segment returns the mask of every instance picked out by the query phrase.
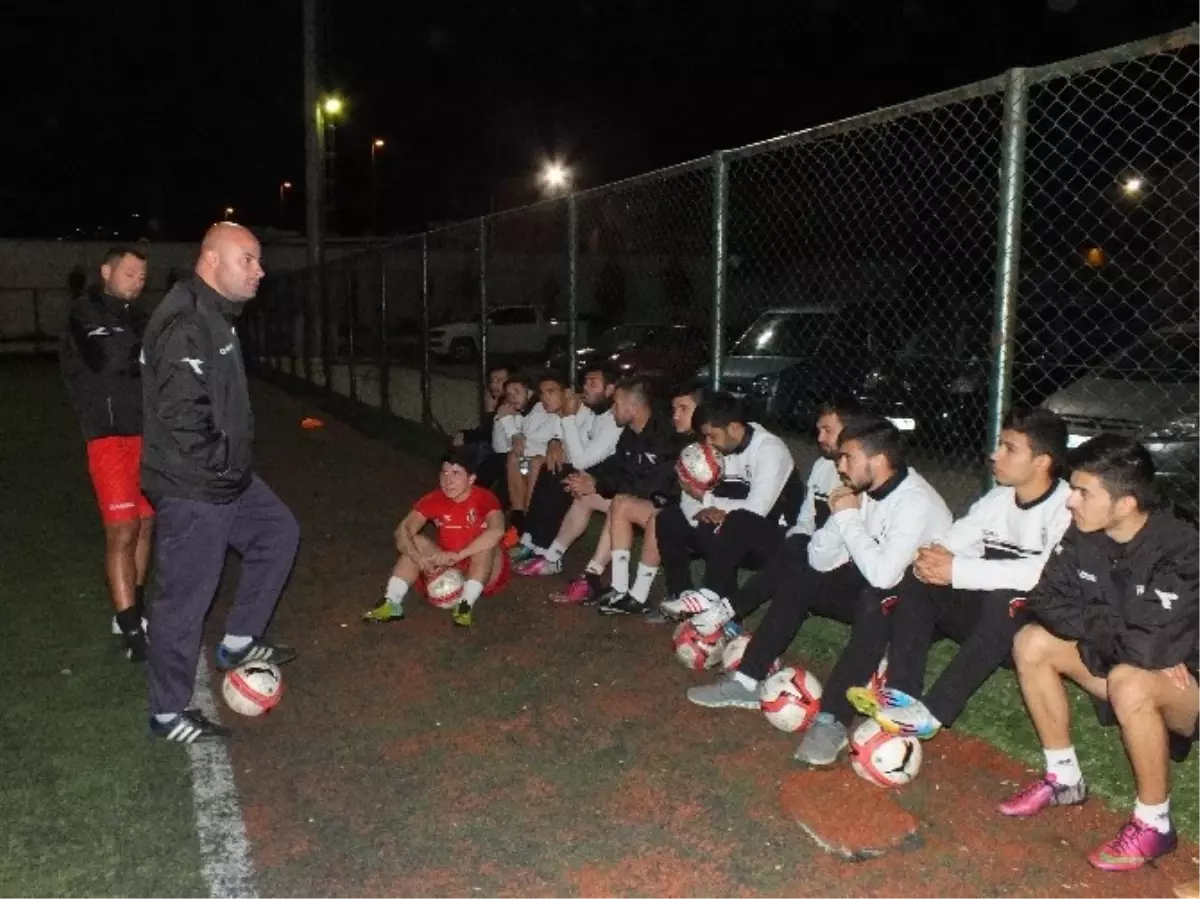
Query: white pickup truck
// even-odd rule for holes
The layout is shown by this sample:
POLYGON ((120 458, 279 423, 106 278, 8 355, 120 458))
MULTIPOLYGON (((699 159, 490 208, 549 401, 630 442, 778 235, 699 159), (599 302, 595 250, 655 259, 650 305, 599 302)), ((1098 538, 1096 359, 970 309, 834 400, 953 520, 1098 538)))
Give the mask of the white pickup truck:
MULTIPOLYGON (((502 306, 491 310, 488 317, 488 354, 507 355, 545 355, 566 347, 568 336, 567 319, 545 318, 538 309, 528 306, 502 306)), ((432 328, 430 332, 430 347, 433 354, 464 363, 476 360, 479 355, 480 341, 478 320, 466 322, 453 322, 432 328)), ((585 340, 584 322, 580 322, 578 340, 585 340)))

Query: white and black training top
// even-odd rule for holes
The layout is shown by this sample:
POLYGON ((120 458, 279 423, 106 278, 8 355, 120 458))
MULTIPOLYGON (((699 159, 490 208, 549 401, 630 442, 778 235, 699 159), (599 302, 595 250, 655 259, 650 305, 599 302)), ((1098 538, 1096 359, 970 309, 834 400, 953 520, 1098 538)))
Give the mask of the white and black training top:
POLYGON ((747 436, 739 447, 724 455, 724 472, 721 481, 710 491, 704 494, 700 506, 717 508, 726 512, 746 510, 765 517, 772 515, 793 471, 794 461, 789 449, 781 439, 757 423, 749 423, 747 436))
POLYGON ((889 589, 897 585, 915 558, 918 548, 931 543, 948 532, 952 524, 952 515, 937 491, 914 469, 902 468, 880 488, 862 493, 861 507, 847 509, 831 514, 825 525, 814 533, 808 547, 808 560, 814 570, 824 572, 831 571, 852 561, 872 587, 889 589))
POLYGON ((518 434, 524 435, 525 441, 525 456, 530 457, 544 455, 550 440, 555 436, 559 419, 557 415, 547 412, 539 401, 524 415, 519 414, 511 415, 496 419, 493 428, 493 451, 506 454, 512 447, 512 440, 518 434))
POLYGON ((1014 487, 998 486, 974 503, 966 515, 954 523, 946 535, 937 541, 953 553, 952 587, 965 590, 1005 590, 1028 591, 1036 585, 1052 550, 1058 544, 1070 523, 1071 517, 1066 507, 1069 485, 1058 479, 1045 494, 1027 504, 1018 503, 1014 487))
POLYGON ((562 416, 558 421, 554 438, 562 441, 568 462, 577 470, 584 471, 613 455, 623 429, 616 423, 611 408, 599 414, 587 406, 582 406, 575 414, 562 416))
POLYGON ((795 535, 811 536, 827 522, 830 513, 828 502, 829 493, 842 483, 837 468, 836 461, 822 456, 815 461, 811 469, 806 485, 805 493, 796 523, 787 532, 788 537, 795 535))

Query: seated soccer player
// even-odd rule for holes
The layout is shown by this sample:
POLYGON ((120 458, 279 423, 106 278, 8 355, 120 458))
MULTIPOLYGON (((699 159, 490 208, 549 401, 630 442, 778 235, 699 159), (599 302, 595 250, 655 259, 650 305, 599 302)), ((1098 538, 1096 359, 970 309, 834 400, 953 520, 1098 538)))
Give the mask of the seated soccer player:
MULTIPOLYGON (((838 471, 844 484, 829 493, 830 518, 808 542, 808 567, 798 568, 784 589, 776 593, 746 649, 739 669, 715 684, 689 689, 687 698, 695 704, 710 707, 758 708, 758 688, 774 661, 787 649, 810 613, 850 623, 865 595, 880 597, 895 588, 917 554, 917 550, 948 530, 953 518, 941 497, 916 471, 907 466, 902 436, 892 423, 877 415, 864 415, 845 422, 838 441, 838 471)), ((718 628, 737 614, 731 603, 723 602, 709 610, 705 627, 718 628)))
POLYGON ((412 587, 423 593, 427 582, 449 567, 458 567, 466 576, 462 599, 452 613, 455 625, 470 627, 473 622, 473 609, 480 596, 492 596, 501 591, 509 580, 508 558, 501 546, 505 528, 503 512, 495 495, 475 484, 475 454, 464 446, 447 452, 440 467, 439 488, 420 498, 396 530, 396 544, 400 555, 388 581, 383 602, 363 615, 365 621, 379 623, 396 621, 404 618, 403 601, 412 587), (436 529, 435 540, 421 533, 428 523, 436 529))
MULTIPOLYGON (((824 525, 829 516, 828 498, 831 492, 842 483, 837 467, 838 439, 845 422, 863 413, 862 407, 852 398, 843 398, 823 405, 818 415, 816 429, 817 445, 820 455, 811 467, 796 522, 786 532, 783 542, 771 555, 765 568, 757 573, 731 597, 711 599, 702 594, 691 593, 685 610, 678 594, 672 595, 668 583, 668 598, 662 605, 663 613, 670 618, 696 616, 696 624, 703 628, 731 618, 739 621, 770 600, 773 596, 790 588, 799 572, 808 567, 808 546, 813 534, 824 525)), ((699 501, 685 495, 682 503, 694 513, 700 510, 699 501)))
POLYGON ((1046 772, 1042 779, 1024 788, 999 807, 1008 816, 1032 816, 1051 806, 1077 804, 1087 798, 1083 775, 1071 741, 1069 703, 1063 679, 1071 679, 1094 698, 1102 723, 1118 725, 1133 771, 1137 798, 1132 818, 1114 838, 1087 856, 1092 866, 1109 871, 1132 870, 1177 848, 1169 807, 1169 759, 1183 760, 1196 738, 1199 707, 1198 532, 1158 505, 1154 492, 1154 465, 1146 448, 1131 439, 1103 433, 1069 453, 1071 527, 1051 555, 1038 585, 1028 594, 1027 610, 1035 619, 1017 634, 1012 652, 1024 700, 1045 753, 1046 772))
MULTIPOLYGON (((547 411, 543 402, 533 392, 528 378, 522 376, 508 379, 505 386, 506 401, 497 408, 493 428, 493 451, 505 455, 506 488, 512 524, 519 533, 522 528, 532 486, 540 469, 548 441, 554 430, 554 416, 547 411)), ((545 387, 561 401, 561 379, 548 374, 538 388, 545 387)))
POLYGON ((582 394, 564 390, 555 437, 548 442, 545 459, 531 495, 519 544, 512 549, 509 556, 515 564, 522 564, 544 554, 556 536, 571 505, 572 498, 566 487, 567 478, 576 473, 593 469, 614 453, 622 430, 617 424, 611 408, 616 378, 607 363, 588 367, 584 374, 582 394))
MULTIPOLYGON (((615 495, 608 511, 605 524, 592 557, 581 575, 570 582, 565 591, 552 597, 556 602, 597 604, 604 614, 635 614, 643 611, 660 562, 655 535, 655 523, 660 510, 680 501, 681 497, 674 491, 657 495, 657 500, 624 493, 615 495), (630 585, 630 566, 635 528, 643 529, 642 555, 635 578, 630 585), (618 607, 605 601, 608 597, 600 578, 611 560, 612 567, 611 591, 617 596, 628 595, 629 601, 618 607)), ((703 396, 702 388, 693 387, 678 390, 672 400, 672 424, 677 438, 675 451, 699 438, 693 431, 693 415, 703 396)))
POLYGON ((451 439, 452 447, 467 446, 475 453, 477 468, 477 485, 493 491, 498 490, 500 483, 506 476, 506 454, 494 452, 492 445, 496 411, 505 400, 505 385, 515 372, 511 365, 497 364, 489 367, 485 395, 485 414, 477 428, 456 432, 451 439))
POLYGON ((666 569, 669 594, 679 592, 664 608, 664 613, 677 609, 693 613, 703 611, 735 592, 740 567, 761 568, 783 546, 789 515, 800 503, 792 477, 794 461, 786 444, 760 424, 750 422, 740 401, 725 392, 709 396, 697 413, 704 440, 724 455, 724 476, 711 491, 699 496, 687 485, 680 485, 691 501, 666 508, 656 519, 656 539, 666 569), (706 560, 703 585, 699 593, 691 589, 690 565, 694 554, 706 560))
POLYGON ((577 472, 566 479, 565 486, 574 499, 556 537, 544 554, 519 567, 518 573, 527 576, 546 576, 561 573, 563 553, 585 532, 591 516, 596 512, 607 513, 613 497, 620 493, 629 493, 648 498, 657 493, 668 491, 674 478, 673 467, 677 449, 675 436, 664 411, 658 411, 653 382, 645 378, 636 377, 620 381, 613 394, 613 413, 616 424, 623 429, 613 454, 588 472, 577 472))
POLYGON ((951 726, 979 687, 1009 656, 1013 637, 1025 621, 1018 600, 1036 584, 1046 560, 1068 527, 1067 484, 1058 477, 1066 454, 1067 427, 1058 416, 1044 409, 1015 409, 1006 417, 991 467, 998 486, 987 493, 934 544, 922 547, 911 570, 882 603, 873 599, 859 607, 849 640, 824 687, 821 715, 805 734, 796 758, 813 766, 833 765, 847 744, 847 731, 856 711, 873 716, 887 731, 931 738, 942 726, 951 726), (960 642, 959 650, 928 692, 923 690, 927 657, 939 632, 960 642), (866 682, 887 650, 887 690, 856 686, 866 682))

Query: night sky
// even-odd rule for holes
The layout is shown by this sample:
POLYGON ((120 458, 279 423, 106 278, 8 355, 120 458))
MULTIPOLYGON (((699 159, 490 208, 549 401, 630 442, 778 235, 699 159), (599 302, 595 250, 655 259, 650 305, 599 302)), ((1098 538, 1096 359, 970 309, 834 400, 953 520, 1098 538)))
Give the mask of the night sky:
MULTIPOLYGON (((812 0, 668 3, 664 0, 480 0, 474 3, 409 0, 324 0, 322 65, 325 84, 346 96, 350 114, 337 133, 340 231, 353 235, 368 227, 370 141, 378 135, 388 142, 379 159, 382 231, 405 231, 486 212, 497 183, 531 175, 549 154, 569 158, 582 186, 590 186, 1000 73, 1009 66, 1040 64, 1185 26, 1195 17, 1195 2, 1132 0, 888 0, 812 0)), ((257 0, 235 3, 49 1, 15 6, 6 13, 5 53, 0 66, 5 121, 0 146, 0 236, 82 237, 101 225, 126 235, 190 239, 231 205, 248 225, 280 225, 279 184, 294 181, 284 224, 300 223, 304 159, 300 0, 257 0)))

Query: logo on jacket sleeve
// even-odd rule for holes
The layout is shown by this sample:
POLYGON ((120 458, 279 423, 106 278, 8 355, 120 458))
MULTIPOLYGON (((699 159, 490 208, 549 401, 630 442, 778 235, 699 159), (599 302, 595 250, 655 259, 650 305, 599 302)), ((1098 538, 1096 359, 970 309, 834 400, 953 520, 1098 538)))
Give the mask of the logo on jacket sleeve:
POLYGON ((1161 591, 1156 588, 1154 590, 1164 610, 1170 611, 1174 602, 1179 598, 1177 593, 1161 591))
POLYGON ((197 358, 183 357, 179 361, 189 366, 194 374, 199 377, 203 376, 202 366, 204 362, 204 360, 197 358))

